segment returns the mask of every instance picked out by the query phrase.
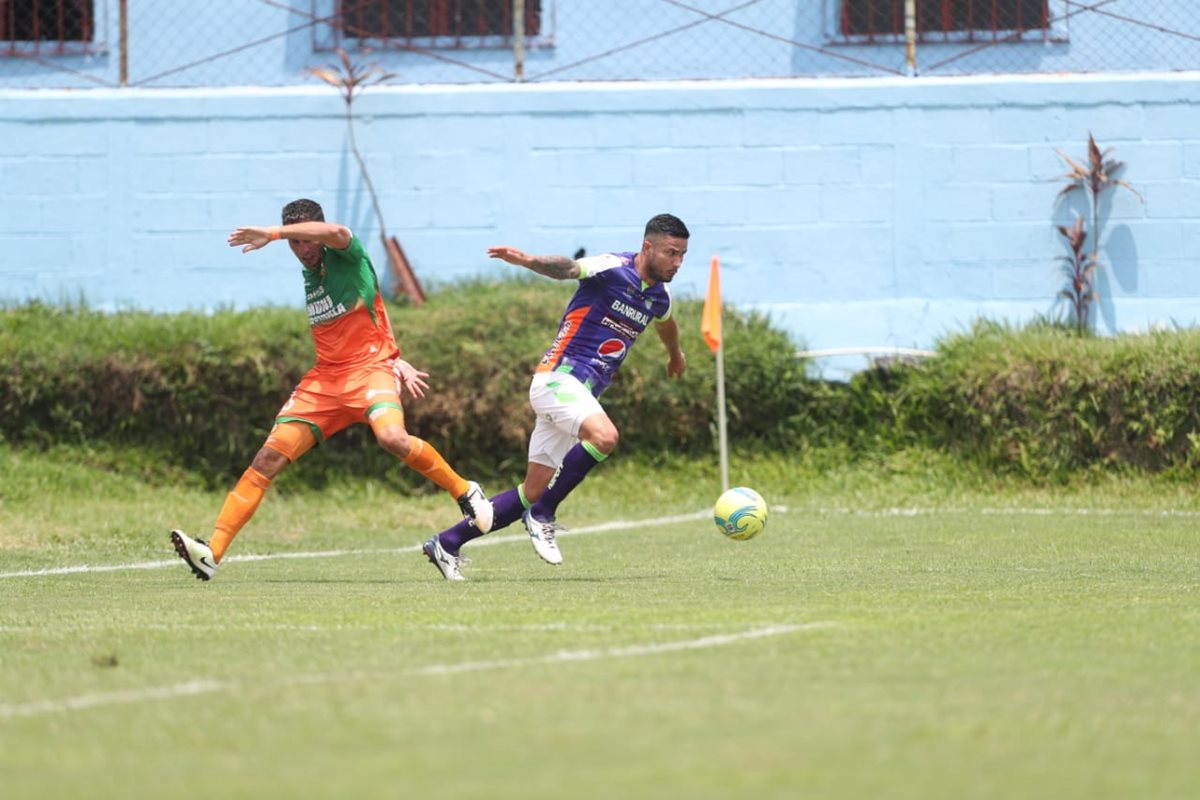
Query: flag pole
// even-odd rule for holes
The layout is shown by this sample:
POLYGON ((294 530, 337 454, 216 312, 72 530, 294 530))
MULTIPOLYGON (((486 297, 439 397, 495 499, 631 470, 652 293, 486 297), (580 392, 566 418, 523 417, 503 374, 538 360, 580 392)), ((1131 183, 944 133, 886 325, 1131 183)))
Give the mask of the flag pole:
POLYGON ((722 306, 720 288, 720 267, 719 258, 714 255, 711 260, 709 281, 701 317, 701 332, 706 344, 715 355, 716 371, 720 472, 722 492, 729 489, 727 427, 724 376, 724 342, 722 328, 722 306))
POLYGON ((722 492, 729 490, 728 447, 724 371, 724 343, 723 338, 716 350, 716 374, 719 442, 719 457, 722 492))

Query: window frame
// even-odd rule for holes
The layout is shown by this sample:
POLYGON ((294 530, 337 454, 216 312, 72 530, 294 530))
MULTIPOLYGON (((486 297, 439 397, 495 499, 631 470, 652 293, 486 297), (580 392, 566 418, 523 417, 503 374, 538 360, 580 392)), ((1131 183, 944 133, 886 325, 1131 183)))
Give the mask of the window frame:
MULTIPOLYGON (((967 44, 994 43, 998 45, 1048 41, 1058 43, 1069 42, 1069 8, 1067 0, 1046 0, 1050 19, 1049 27, 1044 29, 1026 30, 1017 35, 1016 29, 1001 29, 979 28, 961 31, 930 31, 918 34, 917 41, 921 46, 945 44, 967 44)), ((826 43, 832 45, 887 45, 902 44, 906 41, 904 33, 856 34, 841 34, 840 27, 841 11, 846 0, 823 0, 823 24, 826 43)))
MULTIPOLYGON (((21 58, 26 57, 53 58, 103 54, 108 52, 109 10, 110 0, 84 0, 91 3, 92 9, 91 39, 66 39, 20 40, 0 39, 0 58, 21 58)), ((33 0, 27 0, 32 4, 33 0)))
MULTIPOLYGON (((342 31, 340 27, 332 22, 338 18, 338 0, 312 0, 314 18, 323 21, 313 27, 313 51, 322 52, 333 51, 340 47, 348 47, 352 49, 401 50, 412 48, 443 51, 496 50, 510 50, 513 46, 513 36, 494 34, 479 36, 426 36, 409 38, 405 37, 371 37, 355 36, 342 31)), ((525 49, 554 47, 555 0, 540 0, 541 30, 537 35, 526 35, 525 49)))

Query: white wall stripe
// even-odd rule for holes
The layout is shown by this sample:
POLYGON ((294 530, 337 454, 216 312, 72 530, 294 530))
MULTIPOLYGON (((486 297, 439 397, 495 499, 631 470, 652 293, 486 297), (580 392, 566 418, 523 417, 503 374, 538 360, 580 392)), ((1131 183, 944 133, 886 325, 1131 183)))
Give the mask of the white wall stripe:
MULTIPOLYGON (((800 624, 775 624, 734 633, 708 636, 689 640, 622 646, 590 650, 560 651, 534 657, 428 665, 401 671, 372 673, 360 672, 319 673, 296 676, 273 685, 280 687, 303 685, 342 684, 352 681, 377 681, 404 677, 459 674, 478 671, 649 656, 675 652, 713 648, 793 633, 836 627, 836 623, 826 621, 800 624)), ((82 695, 54 700, 50 699, 17 704, 0 705, 0 719, 26 717, 85 710, 105 706, 125 705, 227 691, 236 692, 241 688, 236 684, 215 680, 195 680, 173 685, 108 693, 82 695)))

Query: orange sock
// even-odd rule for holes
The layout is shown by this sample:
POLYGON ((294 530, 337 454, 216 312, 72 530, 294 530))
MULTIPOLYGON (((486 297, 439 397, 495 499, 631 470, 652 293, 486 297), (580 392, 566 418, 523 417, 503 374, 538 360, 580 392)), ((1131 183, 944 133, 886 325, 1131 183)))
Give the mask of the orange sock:
POLYGON ((243 474, 234 489, 229 492, 216 520, 215 529, 209 541, 215 561, 219 563, 233 539, 254 514, 270 484, 271 480, 250 466, 243 474))
POLYGON ((412 449, 408 456, 403 459, 404 463, 450 493, 453 497, 457 498, 469 491, 468 482, 456 473, 434 447, 418 437, 410 437, 412 449))

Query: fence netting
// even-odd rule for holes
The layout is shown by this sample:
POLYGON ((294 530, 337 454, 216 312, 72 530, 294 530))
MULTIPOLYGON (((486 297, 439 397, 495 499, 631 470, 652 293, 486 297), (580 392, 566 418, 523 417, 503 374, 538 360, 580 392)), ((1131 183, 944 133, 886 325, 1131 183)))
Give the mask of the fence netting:
POLYGON ((338 48, 381 65, 399 82, 420 84, 821 77, 891 75, 911 76, 1013 73, 1125 72, 1200 69, 1200 3, 1145 0, 212 0, 202 4, 162 0, 0 0, 0 88, 171 87, 302 84, 313 80, 307 69, 334 61, 338 48))

